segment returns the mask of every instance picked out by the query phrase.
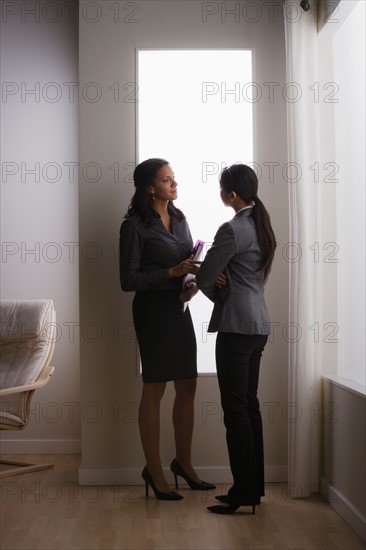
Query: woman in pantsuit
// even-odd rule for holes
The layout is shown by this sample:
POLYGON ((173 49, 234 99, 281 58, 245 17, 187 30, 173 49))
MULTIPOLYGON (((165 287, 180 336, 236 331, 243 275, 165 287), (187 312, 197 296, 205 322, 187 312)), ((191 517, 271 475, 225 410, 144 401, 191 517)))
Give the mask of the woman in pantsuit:
POLYGON ((220 180, 221 198, 225 205, 230 206, 235 210, 234 218, 219 228, 196 278, 199 289, 215 303, 209 326, 208 332, 218 332, 216 343, 216 364, 223 411, 230 465, 233 477, 233 484, 227 494, 215 497, 225 504, 207 507, 212 513, 233 514, 239 506, 252 506, 253 514, 264 493, 264 468, 262 422, 257 394, 261 356, 270 332, 270 322, 264 298, 264 289, 273 261, 276 244, 268 213, 258 196, 258 180, 254 171, 248 165, 236 164, 223 170, 220 180))

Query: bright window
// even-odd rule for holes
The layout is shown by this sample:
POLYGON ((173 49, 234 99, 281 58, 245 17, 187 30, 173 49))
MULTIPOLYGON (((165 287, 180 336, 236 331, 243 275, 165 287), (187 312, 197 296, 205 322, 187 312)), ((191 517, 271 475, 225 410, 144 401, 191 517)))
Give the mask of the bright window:
MULTIPOLYGON (((234 215, 233 211, 223 206, 219 194, 219 175, 223 167, 237 162, 253 163, 253 104, 256 98, 256 88, 252 76, 252 52, 248 50, 138 50, 137 55, 138 87, 139 92, 138 113, 138 163, 153 156, 167 159, 173 168, 178 184, 178 197, 176 204, 186 215, 194 241, 201 238, 209 247, 219 226, 234 215)), ((212 309, 212 303, 200 293, 192 301, 190 307, 197 337, 198 351, 198 368, 200 373, 215 373, 215 334, 207 334, 207 328, 212 309)))
POLYGON ((365 363, 365 245, 365 102, 365 2, 359 1, 344 23, 338 28, 333 40, 333 55, 334 79, 340 90, 340 101, 335 104, 335 136, 336 158, 340 168, 340 181, 337 185, 337 237, 339 249, 339 262, 337 267, 338 289, 338 323, 340 327, 340 340, 338 346, 338 375, 362 385, 365 391, 366 384, 365 363))

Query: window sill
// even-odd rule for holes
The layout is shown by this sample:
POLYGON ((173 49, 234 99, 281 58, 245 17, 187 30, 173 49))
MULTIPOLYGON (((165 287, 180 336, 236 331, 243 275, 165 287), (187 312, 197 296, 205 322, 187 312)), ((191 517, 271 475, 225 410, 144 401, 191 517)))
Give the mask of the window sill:
POLYGON ((366 395, 366 386, 360 384, 339 376, 326 375, 322 375, 322 379, 326 380, 337 386, 353 393, 359 396, 364 398, 366 395))

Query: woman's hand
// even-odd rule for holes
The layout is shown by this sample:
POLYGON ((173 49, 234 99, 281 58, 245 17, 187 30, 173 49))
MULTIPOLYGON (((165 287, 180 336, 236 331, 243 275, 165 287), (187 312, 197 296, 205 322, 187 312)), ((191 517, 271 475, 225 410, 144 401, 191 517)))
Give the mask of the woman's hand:
POLYGON ((215 284, 218 288, 222 288, 222 287, 226 286, 227 282, 227 278, 225 274, 223 273, 221 273, 217 279, 216 278, 215 284))
POLYGON ((197 294, 199 289, 198 288, 195 282, 190 282, 186 284, 185 289, 180 292, 179 297, 180 301, 183 303, 190 301, 193 296, 197 294))
POLYGON ((180 277, 190 273, 191 274, 196 274, 198 269, 198 265, 203 262, 193 261, 193 254, 189 258, 183 261, 179 264, 175 266, 168 269, 168 278, 180 277))

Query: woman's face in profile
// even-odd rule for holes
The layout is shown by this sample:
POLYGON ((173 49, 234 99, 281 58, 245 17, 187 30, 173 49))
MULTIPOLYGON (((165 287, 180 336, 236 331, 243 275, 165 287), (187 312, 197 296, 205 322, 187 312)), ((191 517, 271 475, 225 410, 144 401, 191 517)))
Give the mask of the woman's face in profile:
POLYGON ((225 206, 230 206, 230 194, 225 191, 221 184, 221 180, 220 183, 220 195, 221 199, 225 206))
POLYGON ((165 165, 157 172, 152 189, 155 194, 155 199, 162 200, 167 200, 174 201, 177 197, 177 183, 174 178, 174 174, 170 165, 165 165))

